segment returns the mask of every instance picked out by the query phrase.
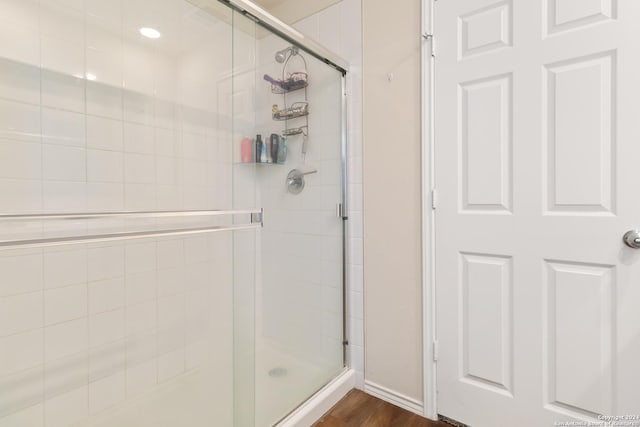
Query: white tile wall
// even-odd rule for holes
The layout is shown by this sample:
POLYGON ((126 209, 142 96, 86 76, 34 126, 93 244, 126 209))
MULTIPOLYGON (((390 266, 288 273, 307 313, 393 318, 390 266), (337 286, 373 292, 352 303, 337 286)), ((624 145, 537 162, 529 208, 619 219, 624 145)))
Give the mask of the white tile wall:
POLYGON ((96 150, 87 150, 87 156, 86 160, 88 173, 87 177, 88 181, 95 182, 123 182, 124 160, 123 153, 114 151, 96 150))
POLYGON ((46 420, 46 425, 54 427, 65 427, 76 424, 85 419, 88 414, 88 387, 84 386, 79 388, 57 395, 45 401, 44 410, 44 416, 46 420))
POLYGON ((41 145, 38 143, 32 143, 22 142, 6 139, 8 140, 0 140, 0 178, 29 179, 33 179, 37 180, 41 179, 41 145))
POLYGON ((54 397, 85 386, 88 381, 88 354, 86 350, 51 361, 45 361, 44 394, 44 399, 50 399, 54 397))
MULTIPOLYGON (((33 405, 37 405, 42 401, 43 385, 43 368, 41 365, 34 368, 25 370, 0 378, 0 393, 3 397, 0 401, 0 414, 4 415, 16 412, 21 412, 25 409, 33 405)), ((12 427, 16 425, 8 424, 12 427)))
MULTIPOLYGON (((86 182, 81 182, 44 181, 42 184, 43 197, 43 210, 51 212, 81 212, 86 210, 86 182)), ((78 165, 78 169, 83 167, 78 165)))
POLYGON ((46 326, 58 323, 65 322, 75 319, 86 317, 88 312, 87 301, 87 285, 83 283, 76 285, 72 285, 64 287, 46 290, 44 294, 44 318, 46 326))
POLYGON ((87 282, 87 252, 82 249, 72 249, 63 250, 57 249, 50 249, 45 252, 43 258, 44 269, 43 274, 45 288, 53 288, 76 284, 81 284, 87 282))
POLYGON ((39 137, 41 125, 40 116, 40 110, 39 106, 6 100, 0 100, 0 137, 10 139, 24 141, 39 142, 39 137))
MULTIPOLYGON (((123 3, 92 0, 2 0, 0 32, 0 209, 1 213, 141 209, 231 208, 231 188, 217 188, 232 183, 228 134, 215 129, 231 127, 230 111, 218 111, 217 80, 230 69, 231 32, 222 24, 203 29, 195 10, 185 2, 180 14, 166 23, 162 41, 153 43, 125 33, 137 28, 133 9, 122 10, 123 3), (179 87, 192 87, 186 97, 179 87)), ((68 246, 43 250, 0 252, 0 426, 66 426, 86 423, 88 418, 211 361, 210 353, 231 353, 231 339, 228 347, 211 346, 213 321, 220 321, 228 332, 230 277, 226 257, 212 251, 216 245, 231 253, 230 236, 218 234, 209 237, 68 246)), ((40 237, 43 228, 40 223, 2 228, 2 233, 40 237)), ((71 227, 56 224, 46 228, 48 235, 72 233, 71 227)), ((117 224, 91 225, 92 229, 123 229, 117 224)), ((87 232, 84 222, 73 223, 74 231, 87 232)), ((150 2, 142 10, 152 11, 157 2, 150 2)), ((183 4, 177 0, 162 5, 183 4)))
POLYGON ((44 423, 43 404, 37 404, 13 413, 12 414, 0 419, 0 427, 29 426, 42 426, 44 423))
POLYGON ((350 345, 350 366, 356 370, 356 383, 359 388, 364 388, 363 297, 363 245, 362 152, 363 148, 362 133, 362 0, 345 0, 320 12, 294 25, 295 27, 329 48, 351 64, 347 75, 349 160, 348 239, 348 329, 350 345))
POLYGON ((45 361, 50 362, 63 357, 81 352, 88 347, 88 321, 86 317, 62 323, 52 325, 45 328, 45 361))
POLYGON ((94 382, 90 383, 89 388, 89 410, 91 414, 96 414, 108 408, 112 407, 125 400, 125 376, 123 372, 120 372, 116 374, 106 377, 94 382))
POLYGON ((80 113, 49 108, 42 108, 42 142, 46 144, 54 144, 81 147, 85 147, 85 115, 80 113))
POLYGON ((127 367, 126 372, 126 391, 127 397, 133 397, 151 389, 157 385, 157 362, 156 359, 127 367))
POLYGON ((19 254, 11 253, 7 253, 6 256, 0 257, 0 296, 2 297, 39 290, 43 289, 43 261, 40 251, 30 251, 19 254))
POLYGON ((0 336, 5 336, 27 331, 33 329, 39 328, 43 326, 43 299, 41 291, 32 293, 22 294, 8 297, 0 298, 0 336))
POLYGON ((124 339, 125 335, 125 312, 124 308, 120 308, 91 316, 89 322, 89 344, 92 348, 112 343, 124 339))
MULTIPOLYGON (((340 198, 339 102, 341 93, 338 76, 308 57, 311 81, 308 92, 311 104, 309 150, 306 163, 300 158, 300 139, 290 138, 289 157, 286 167, 258 166, 255 171, 262 205, 265 209, 265 226, 261 235, 262 244, 257 300, 257 318, 256 331, 259 345, 265 342, 302 360, 310 361, 327 375, 341 361, 342 315, 340 308, 342 272, 340 268, 341 253, 340 221, 336 219, 334 209, 340 198), (306 176, 307 186, 299 196, 287 195, 282 186, 286 172, 295 167, 302 169, 318 169, 318 174, 306 176)), ((361 89, 361 25, 360 0, 346 0, 294 25, 299 30, 335 51, 352 63, 348 79, 349 107, 349 153, 350 157, 348 243, 348 324, 350 344, 350 364, 357 371, 358 387, 364 386, 362 274, 362 202, 361 189, 361 89)), ((271 105, 282 99, 270 93, 261 78, 263 74, 279 75, 282 66, 274 62, 273 53, 288 44, 273 37, 266 37, 258 43, 255 121, 250 120, 244 134, 268 134, 282 130, 270 120, 271 105)), ((296 384, 314 391, 312 379, 308 384, 296 384)), ((258 394, 255 399, 265 399, 258 394)))
POLYGON ((164 381, 181 374, 185 371, 185 353, 183 349, 179 349, 165 354, 159 357, 158 362, 158 381, 164 381))
POLYGON ((3 57, 0 61, 0 69, 2 69, 2 81, 0 81, 0 97, 4 99, 8 99, 36 105, 40 100, 40 92, 39 88, 40 82, 40 72, 37 68, 17 62, 12 61, 3 57))
POLYGON ((22 180, 0 179, 0 191, 4 197, 0 199, 0 208, 4 213, 36 212, 42 209, 42 186, 40 181, 30 180, 22 180))
POLYGON ((0 374, 4 377, 35 367, 44 363, 43 356, 43 329, 35 329, 30 331, 7 336, 0 338, 0 374))
POLYGON ((95 314, 124 307, 125 303, 125 287, 124 276, 115 278, 91 282, 88 285, 88 298, 89 314, 95 314))
POLYGON ((82 182, 86 181, 86 157, 85 150, 80 148, 51 145, 43 145, 43 179, 50 181, 69 181, 82 182))
POLYGON ((124 338, 123 340, 114 341, 106 344, 93 347, 89 350, 89 381, 91 382, 113 375, 120 374, 124 374, 126 367, 126 342, 124 338))
POLYGON ((86 137, 88 147, 104 150, 121 151, 123 150, 123 132, 122 123, 117 120, 109 119, 96 116, 87 116, 86 125, 86 137))
MULTIPOLYGON (((68 0, 45 2, 26 0, 8 2, 0 17, 0 154, 0 212, 18 212, 147 209, 222 208, 231 207, 231 152, 226 134, 215 129, 231 129, 231 118, 218 108, 217 79, 228 65, 229 33, 199 34, 206 40, 220 40, 223 53, 216 56, 209 45, 184 54, 177 61, 172 50, 155 49, 120 36, 123 11, 119 2, 68 0), (84 80, 86 72, 97 76, 95 81, 84 80)), ((229 282, 227 253, 211 252, 216 240, 228 251, 230 239, 216 237, 71 247, 63 249, 0 253, 0 425, 64 426, 77 423, 207 361, 211 327, 218 316, 229 317, 224 307, 231 301, 223 284, 229 282), (30 378, 30 389, 4 386, 30 378)), ((309 255, 295 254, 290 278, 304 284, 293 295, 311 293, 318 296, 297 312, 302 321, 293 332, 316 330, 339 343, 339 313, 335 311, 340 273, 335 267, 339 236, 322 218, 330 216, 322 209, 338 196, 330 190, 336 185, 335 153, 327 146, 311 144, 309 157, 318 159, 321 173, 308 179, 309 190, 320 197, 284 201, 280 179, 268 190, 289 214, 274 219, 273 227, 294 230, 287 241, 309 255), (326 310, 323 316, 305 316, 307 310, 326 310), (328 236, 320 246, 309 243, 322 234, 328 236), (319 234, 305 240, 310 229, 319 234)), ((349 304, 352 366, 362 373, 362 326, 361 207, 360 74, 360 0, 346 0, 299 24, 302 29, 353 63, 349 79, 350 105, 350 244, 349 304)), ((319 112, 314 117, 318 140, 334 131, 320 132, 332 119, 319 112)))

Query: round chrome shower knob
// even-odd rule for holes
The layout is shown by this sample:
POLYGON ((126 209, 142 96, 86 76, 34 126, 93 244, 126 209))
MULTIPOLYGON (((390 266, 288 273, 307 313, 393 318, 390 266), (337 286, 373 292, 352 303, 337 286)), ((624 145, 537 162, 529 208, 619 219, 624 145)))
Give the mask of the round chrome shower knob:
POLYGON ((301 193, 305 186, 305 182, 304 177, 306 175, 317 173, 317 170, 312 170, 307 172, 303 172, 297 169, 293 169, 288 173, 286 180, 286 186, 288 192, 295 195, 301 193))

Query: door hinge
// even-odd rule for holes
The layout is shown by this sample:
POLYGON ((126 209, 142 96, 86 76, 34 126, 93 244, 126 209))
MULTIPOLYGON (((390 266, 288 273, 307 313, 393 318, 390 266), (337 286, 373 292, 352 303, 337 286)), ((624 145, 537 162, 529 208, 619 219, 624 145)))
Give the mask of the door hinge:
POLYGON ((439 357, 438 350, 438 342, 437 340, 432 343, 432 358, 434 362, 438 361, 438 355, 439 357))
POLYGON ((431 206, 434 211, 437 207, 438 201, 438 194, 436 189, 432 189, 431 194, 431 206))
POLYGON ((425 33, 423 35, 423 39, 425 39, 429 44, 430 53, 432 57, 435 57, 436 50, 435 47, 435 39, 433 34, 425 33))

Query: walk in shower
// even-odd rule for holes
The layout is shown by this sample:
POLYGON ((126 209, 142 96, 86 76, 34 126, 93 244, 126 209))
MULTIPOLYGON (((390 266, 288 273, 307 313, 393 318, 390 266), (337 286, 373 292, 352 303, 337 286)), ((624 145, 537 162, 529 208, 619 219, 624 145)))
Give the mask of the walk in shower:
POLYGON ((241 0, 0 0, 0 427, 126 426, 257 427, 274 425, 344 370, 344 243, 345 171, 344 67, 303 36, 241 0))

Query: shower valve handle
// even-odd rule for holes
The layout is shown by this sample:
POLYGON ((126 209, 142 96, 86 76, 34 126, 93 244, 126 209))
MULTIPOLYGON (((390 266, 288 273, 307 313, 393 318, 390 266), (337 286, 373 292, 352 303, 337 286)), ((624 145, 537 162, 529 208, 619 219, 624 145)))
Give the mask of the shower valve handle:
POLYGON ((303 176, 316 173, 319 171, 315 170, 304 172, 297 169, 294 169, 289 172, 286 179, 286 183, 287 191, 292 194, 299 194, 303 190, 305 186, 305 181, 303 176))

